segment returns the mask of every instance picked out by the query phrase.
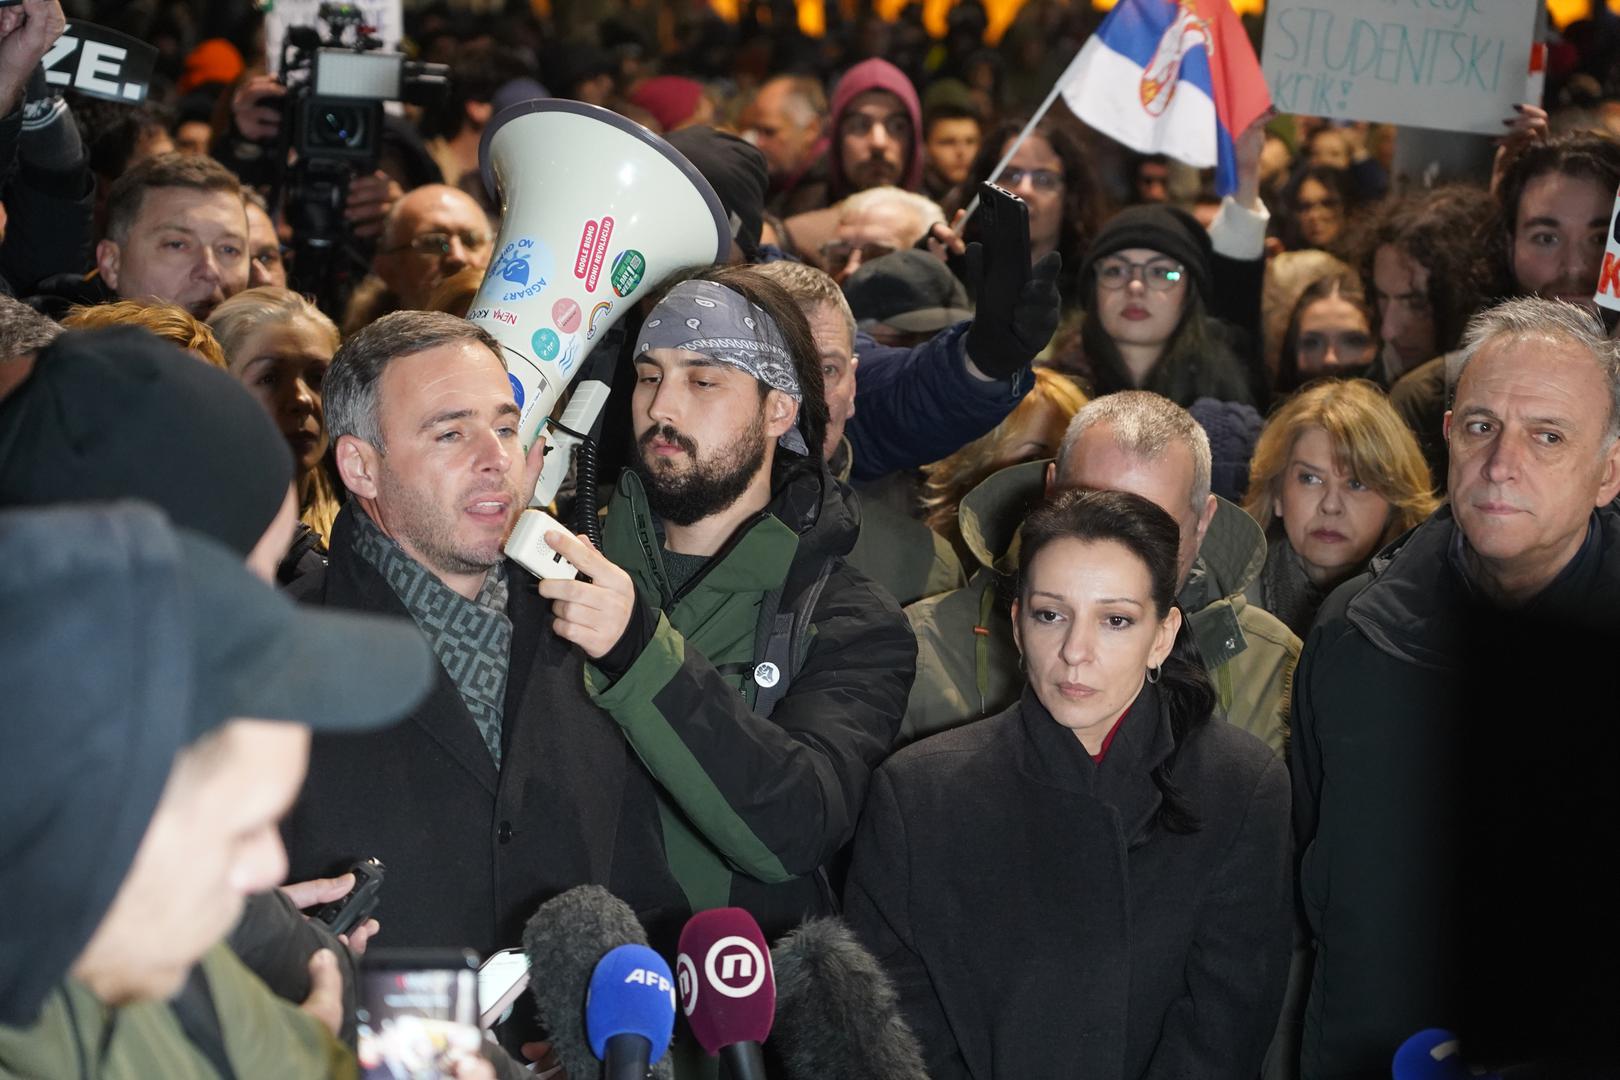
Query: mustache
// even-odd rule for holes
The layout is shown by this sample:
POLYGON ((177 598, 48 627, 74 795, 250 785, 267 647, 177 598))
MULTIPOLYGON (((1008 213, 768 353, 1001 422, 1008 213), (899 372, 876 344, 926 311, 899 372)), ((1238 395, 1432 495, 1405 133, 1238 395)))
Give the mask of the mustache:
POLYGON ((654 438, 661 438, 665 441, 677 446, 691 456, 696 457, 697 453, 697 447, 695 441, 685 436, 668 424, 647 429, 638 440, 638 447, 644 451, 649 446, 654 438))

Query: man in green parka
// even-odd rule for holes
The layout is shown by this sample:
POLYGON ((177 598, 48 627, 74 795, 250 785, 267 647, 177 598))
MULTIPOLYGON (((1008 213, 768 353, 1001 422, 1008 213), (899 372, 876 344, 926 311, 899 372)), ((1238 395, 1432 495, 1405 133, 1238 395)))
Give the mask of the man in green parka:
POLYGON ((631 403, 635 450, 608 509, 600 554, 580 539, 553 532, 546 539, 591 580, 542 582, 540 594, 554 602, 555 632, 582 650, 587 694, 619 727, 656 786, 665 860, 692 911, 730 905, 746 908, 773 935, 835 905, 824 867, 851 840, 871 772, 892 748, 914 672, 915 641, 896 602, 845 561, 859 533, 859 506, 848 489, 831 476, 822 457, 827 413, 816 350, 804 318, 782 287, 747 268, 713 268, 672 287, 649 313, 635 347, 636 381, 631 403))

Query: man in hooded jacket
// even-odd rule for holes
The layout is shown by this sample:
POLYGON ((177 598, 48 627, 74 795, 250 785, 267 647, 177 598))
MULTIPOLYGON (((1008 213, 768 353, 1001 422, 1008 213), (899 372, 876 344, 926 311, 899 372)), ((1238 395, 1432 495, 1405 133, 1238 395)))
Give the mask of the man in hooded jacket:
POLYGON ((1182 526, 1183 579, 1178 600, 1189 619, 1227 720, 1259 737, 1279 755, 1284 751, 1290 686, 1301 643, 1277 618, 1244 600, 1243 591, 1265 562, 1265 537, 1239 507, 1210 494, 1211 452, 1204 432, 1184 409, 1153 393, 1127 390, 1089 403, 1073 417, 1057 461, 1022 463, 993 474, 965 497, 960 507, 961 534, 982 564, 966 587, 915 603, 906 609, 919 643, 918 671, 900 736, 905 743, 1000 711, 1015 701, 1024 681, 999 580, 1017 565, 1016 532, 1029 508, 1052 491, 1085 486, 1129 490, 1160 503, 1182 526))

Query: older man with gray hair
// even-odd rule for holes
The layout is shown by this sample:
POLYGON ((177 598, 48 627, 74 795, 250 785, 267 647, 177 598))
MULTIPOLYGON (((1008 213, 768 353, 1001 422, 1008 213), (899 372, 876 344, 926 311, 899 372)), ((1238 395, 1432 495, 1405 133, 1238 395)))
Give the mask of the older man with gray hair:
POLYGON ((1179 604, 1186 613, 1227 719, 1283 753, 1289 686, 1299 653, 1299 639, 1274 616, 1247 602, 1242 594, 1265 561, 1265 539, 1258 526, 1237 507, 1211 493, 1212 456, 1207 435, 1187 411, 1162 396, 1144 391, 1126 391, 1102 397, 1084 406, 1071 421, 1056 461, 1019 464, 994 474, 964 497, 960 510, 962 535, 983 566, 965 588, 924 600, 905 609, 919 640, 918 672, 901 732, 906 741, 1000 711, 1015 701, 1023 683, 1008 612, 997 587, 998 578, 1016 568, 1015 534, 1029 508, 1043 496, 1074 488, 1126 491, 1153 501, 1176 520, 1181 533, 1179 604))
MULTIPOLYGON (((1558 734, 1572 718, 1557 703, 1566 692, 1604 697, 1604 726, 1613 716, 1611 685, 1581 686, 1582 654, 1598 631, 1620 626, 1620 449, 1620 347, 1587 310, 1559 301, 1523 297, 1475 315, 1466 332, 1454 406, 1445 419, 1451 501, 1328 597, 1309 636, 1294 685, 1291 759, 1301 895, 1316 954, 1301 1057, 1301 1075, 1331 1077, 1386 1073, 1395 1048, 1421 1028, 1463 1025, 1465 1054, 1483 979, 1468 966, 1513 946, 1497 916, 1485 941, 1472 938, 1469 904, 1524 884, 1556 899, 1560 909, 1539 920, 1524 905, 1511 905, 1513 926, 1542 938, 1571 924, 1581 890, 1560 890, 1541 872, 1516 876, 1503 861, 1567 835, 1584 816, 1560 809, 1554 826, 1520 846, 1510 839, 1542 806, 1531 761, 1545 738, 1557 747, 1559 782, 1553 801, 1562 807, 1584 790, 1573 774, 1598 747, 1577 748, 1558 734), (1499 814, 1514 819, 1484 838, 1495 862, 1488 882, 1466 880, 1471 840, 1499 814), (1506 703, 1526 690, 1533 696, 1523 708, 1506 703), (1490 768, 1481 755, 1513 755, 1490 768), (1525 725, 1536 720, 1552 725, 1534 733, 1525 725)), ((1543 1009, 1560 987, 1545 981, 1534 987, 1543 1009)))

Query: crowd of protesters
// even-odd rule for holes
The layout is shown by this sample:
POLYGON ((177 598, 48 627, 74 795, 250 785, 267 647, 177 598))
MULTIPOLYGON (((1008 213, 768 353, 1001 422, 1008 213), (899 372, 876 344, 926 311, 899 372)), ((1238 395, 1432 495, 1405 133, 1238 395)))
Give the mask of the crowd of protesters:
MULTIPOLYGON (((1031 0, 992 41, 984 8, 960 1, 936 38, 913 3, 889 21, 865 11, 806 37, 783 5, 746 5, 739 20, 636 6, 566 27, 517 3, 475 13, 437 3, 406 10, 404 51, 449 70, 439 101, 389 107, 380 152, 318 224, 288 178, 286 88, 250 5, 23 0, 0 9, 0 888, 18 903, 0 928, 0 1074, 28 1076, 354 1076, 355 973, 369 944, 511 949, 539 903, 582 883, 627 902, 663 953, 696 911, 739 906, 774 940, 812 917, 841 916, 883 967, 931 1077, 1376 1077, 1420 1030, 1449 1028, 1473 1063, 1521 1076, 1615 1076, 1620 1050, 1578 1022, 1613 1010, 1597 850, 1613 821, 1607 645, 1620 623, 1620 349, 1594 303, 1620 177, 1620 18, 1603 10, 1552 35, 1545 101, 1515 105, 1482 175, 1396 183, 1394 127, 1271 114, 1235 138, 1237 190, 1218 197, 1212 173, 1123 148, 1040 101, 1102 16, 1085 4, 1031 0), (621 349, 602 440, 599 534, 547 536, 582 576, 539 581, 502 550, 540 475, 547 440, 523 447, 503 347, 467 317, 502 228, 479 148, 502 110, 539 97, 575 98, 666 138, 712 186, 730 224, 730 260, 664 280, 601 346, 621 349), (40 68, 70 15, 128 32, 159 49, 149 97, 129 105, 62 90, 40 68), (967 212, 989 180, 1028 206, 1028 280, 1008 291, 985 277, 1010 240, 967 212), (298 911, 344 895, 366 857, 389 867, 380 917, 339 939, 298 911)), ((532 1011, 519 1009, 454 1076, 519 1076, 558 1065, 532 1011)), ((677 1039, 676 1075, 715 1077, 718 1064, 677 1039)))

